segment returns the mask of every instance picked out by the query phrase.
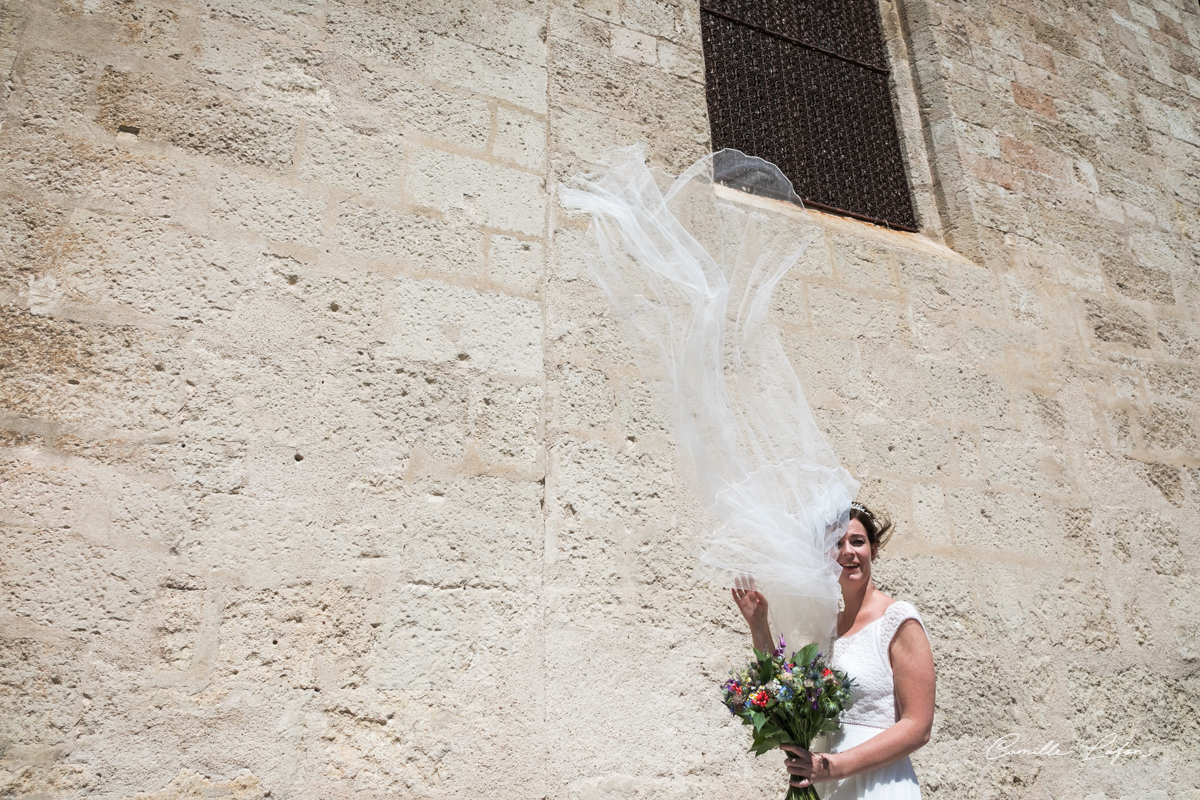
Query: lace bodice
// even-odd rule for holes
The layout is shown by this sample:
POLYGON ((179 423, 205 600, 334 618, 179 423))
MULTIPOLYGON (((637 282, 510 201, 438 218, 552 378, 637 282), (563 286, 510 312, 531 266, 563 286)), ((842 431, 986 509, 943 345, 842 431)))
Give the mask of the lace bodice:
POLYGON ((855 683, 853 693, 854 699, 841 716, 841 723, 887 728, 896 722, 893 675, 888 654, 890 643, 901 623, 908 619, 915 619, 924 627, 920 617, 914 606, 904 601, 896 601, 889 606, 881 617, 853 634, 835 639, 832 650, 832 668, 848 673, 855 683))

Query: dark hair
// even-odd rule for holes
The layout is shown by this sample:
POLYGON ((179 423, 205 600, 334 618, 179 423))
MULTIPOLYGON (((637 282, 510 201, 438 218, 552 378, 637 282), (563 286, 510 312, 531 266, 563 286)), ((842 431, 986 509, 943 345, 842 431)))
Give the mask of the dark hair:
POLYGON ((890 539, 893 527, 892 521, 885 516, 877 516, 862 503, 852 503, 849 516, 850 520, 857 520, 863 525, 870 543, 874 549, 882 548, 890 539))

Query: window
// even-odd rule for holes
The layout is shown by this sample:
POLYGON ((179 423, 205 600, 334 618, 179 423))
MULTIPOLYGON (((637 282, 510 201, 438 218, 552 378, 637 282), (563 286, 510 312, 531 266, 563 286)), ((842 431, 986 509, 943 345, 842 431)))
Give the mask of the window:
POLYGON ((889 86, 890 77, 876 0, 701 0, 707 94, 714 149, 733 148, 775 163, 792 182, 798 195, 808 205, 905 230, 916 230, 917 225, 907 182, 889 86))

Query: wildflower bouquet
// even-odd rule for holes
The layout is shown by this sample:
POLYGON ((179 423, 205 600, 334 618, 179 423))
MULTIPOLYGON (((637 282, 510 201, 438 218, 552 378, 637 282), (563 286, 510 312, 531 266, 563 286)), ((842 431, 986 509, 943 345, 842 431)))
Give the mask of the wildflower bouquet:
MULTIPOLYGON (((743 669, 734 671, 723 686, 725 704, 744 724, 753 726, 751 750, 759 756, 786 743, 810 749, 813 739, 821 733, 835 731, 840 727, 836 719, 852 700, 852 681, 845 673, 831 669, 814 643, 794 653, 791 658, 784 659, 785 643, 781 636, 778 649, 769 654, 754 650, 755 658, 743 669)), ((785 800, 820 800, 813 786, 797 788, 790 785, 785 800)))

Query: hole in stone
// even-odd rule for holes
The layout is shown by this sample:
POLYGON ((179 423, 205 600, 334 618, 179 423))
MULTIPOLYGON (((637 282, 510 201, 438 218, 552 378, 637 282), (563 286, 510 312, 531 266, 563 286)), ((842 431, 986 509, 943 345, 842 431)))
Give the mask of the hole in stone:
POLYGON ((299 279, 298 275, 295 274, 287 276, 287 283, 290 285, 295 285, 299 279))
POLYGON ((273 645, 277 645, 278 644, 278 640, 277 639, 273 639, 272 642, 273 645))
POLYGON ((331 302, 329 306, 330 311, 336 312, 340 309, 339 305, 335 302, 331 302))
POLYGON ((161 372, 165 371, 165 366, 161 363, 156 363, 154 366, 155 371, 161 372))
POLYGON ((470 356, 466 352, 457 354, 457 360, 462 361, 469 360, 470 356))
POLYGON ((295 461, 299 462, 303 460, 304 457, 300 454, 296 453, 294 457, 295 461))
POLYGON ((75 379, 69 379, 68 378, 67 383, 71 385, 79 385, 79 381, 75 379))
POLYGON ((118 127, 118 133, 125 133, 137 136, 140 132, 140 127, 131 125, 121 124, 118 127))

